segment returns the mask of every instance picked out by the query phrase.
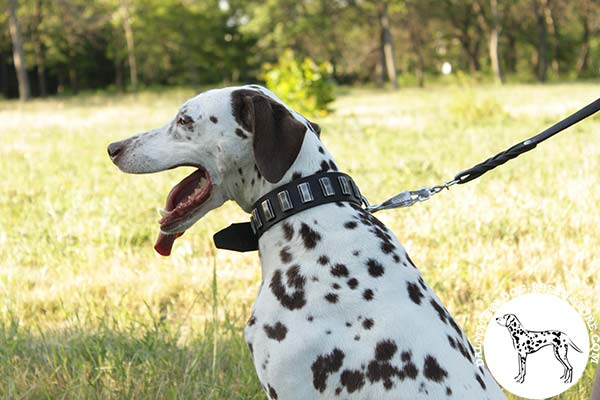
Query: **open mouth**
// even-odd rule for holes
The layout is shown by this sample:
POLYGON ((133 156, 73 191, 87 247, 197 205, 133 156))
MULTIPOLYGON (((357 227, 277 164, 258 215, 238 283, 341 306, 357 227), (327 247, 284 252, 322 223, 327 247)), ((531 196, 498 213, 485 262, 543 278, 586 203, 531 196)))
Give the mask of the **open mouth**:
POLYGON ((172 188, 167 197, 165 208, 161 209, 160 212, 162 217, 159 222, 161 231, 154 247, 157 252, 164 256, 170 255, 173 244, 176 238, 182 235, 184 230, 178 231, 178 227, 182 226, 194 216, 196 212, 208 199, 210 195, 212 187, 210 176, 206 170, 201 166, 196 165, 197 169, 172 188))

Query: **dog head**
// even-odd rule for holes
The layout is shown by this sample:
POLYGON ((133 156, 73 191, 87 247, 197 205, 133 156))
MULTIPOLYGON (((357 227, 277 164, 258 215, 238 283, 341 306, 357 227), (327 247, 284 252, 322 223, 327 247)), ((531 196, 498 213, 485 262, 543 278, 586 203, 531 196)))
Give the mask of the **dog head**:
POLYGON ((306 137, 317 143, 320 128, 286 106, 271 91, 256 85, 210 90, 189 100, 182 105, 174 118, 162 127, 108 145, 108 152, 111 159, 124 173, 152 173, 183 166, 196 167, 195 171, 172 188, 167 197, 165 208, 161 212, 160 228, 161 232, 155 248, 160 254, 168 255, 175 239, 211 210, 221 206, 226 200, 235 200, 247 212, 253 202, 277 183, 290 179, 290 168, 297 160, 306 137))
POLYGON ((506 314, 501 317, 496 317, 496 321, 499 325, 507 327, 516 327, 519 323, 519 321, 515 314, 506 314))

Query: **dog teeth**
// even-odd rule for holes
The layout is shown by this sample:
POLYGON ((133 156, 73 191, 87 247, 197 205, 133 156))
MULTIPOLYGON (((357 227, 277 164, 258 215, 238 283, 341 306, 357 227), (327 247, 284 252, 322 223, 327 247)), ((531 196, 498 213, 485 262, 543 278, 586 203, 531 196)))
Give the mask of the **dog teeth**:
POLYGON ((161 217, 163 217, 163 218, 169 215, 169 211, 168 211, 164 208, 160 208, 158 211, 161 217))

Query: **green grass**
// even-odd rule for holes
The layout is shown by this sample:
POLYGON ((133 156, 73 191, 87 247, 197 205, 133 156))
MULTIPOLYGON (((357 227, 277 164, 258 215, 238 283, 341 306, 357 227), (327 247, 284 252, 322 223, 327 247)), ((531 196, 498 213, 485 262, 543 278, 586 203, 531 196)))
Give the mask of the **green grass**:
MULTIPOLYGON (((171 186, 189 172, 181 169, 148 176, 123 175, 110 163, 105 150, 107 143, 164 123, 193 91, 180 89, 119 97, 94 95, 20 103, 0 101, 0 366, 0 399, 57 399, 62 398, 103 399, 263 399, 243 337, 243 328, 261 279, 257 255, 215 251, 210 238, 217 229, 247 217, 231 203, 210 214, 178 240, 171 258, 160 258, 152 249, 157 229, 158 210, 171 186)), ((476 181, 439 194, 434 200, 406 209, 377 214, 397 234, 428 281, 469 334, 473 336, 479 315, 503 292, 515 286, 542 283, 560 285, 583 300, 599 323, 600 219, 600 120, 594 117, 476 181)), ((432 87, 426 90, 405 89, 396 93, 363 89, 348 89, 334 104, 336 112, 318 121, 323 127, 322 138, 343 170, 353 175, 372 203, 399 191, 438 183, 552 124, 597 97, 597 84, 539 86, 432 87)), ((594 372, 590 364, 583 379, 560 399, 588 399, 594 372)))

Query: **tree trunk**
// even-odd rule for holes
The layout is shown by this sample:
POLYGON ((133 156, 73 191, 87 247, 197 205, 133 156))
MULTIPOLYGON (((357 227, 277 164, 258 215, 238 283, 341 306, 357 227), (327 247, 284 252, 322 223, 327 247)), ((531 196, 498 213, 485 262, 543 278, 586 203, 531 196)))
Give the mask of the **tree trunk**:
POLYGON ((74 94, 78 94, 79 90, 79 83, 77 70, 76 65, 75 57, 71 54, 69 57, 68 76, 69 74, 69 84, 73 93, 74 94))
POLYGON ((538 30, 537 59, 537 77, 538 81, 542 82, 546 82, 547 70, 547 30, 545 18, 543 11, 540 8, 538 1, 535 1, 534 7, 535 9, 536 22, 538 30))
POLYGON ((384 63, 388 79, 391 82, 394 89, 398 89, 398 85, 395 61, 393 51, 393 41, 392 37, 389 17, 388 13, 387 4, 385 1, 380 1, 378 5, 380 26, 381 28, 381 46, 383 53, 384 63))
POLYGON ((39 95, 46 98, 47 92, 45 74, 45 59, 41 36, 40 28, 42 20, 42 14, 41 10, 42 6, 42 0, 36 0, 35 3, 34 18, 36 26, 36 33, 34 37, 35 42, 34 45, 37 70, 37 74, 39 95))
POLYGON ((495 79, 499 83, 503 83, 504 80, 499 57, 499 39, 500 29, 498 7, 497 0, 490 0, 492 19, 491 25, 489 47, 491 63, 495 79))
POLYGON ((590 42, 590 31, 588 15, 584 14, 580 16, 581 24, 582 22, 583 31, 581 41, 581 49, 578 58, 576 66, 576 73, 578 78, 582 77, 586 73, 588 69, 589 62, 590 42))
MULTIPOLYGON (((413 22, 415 21, 408 21, 407 24, 408 25, 411 48, 416 57, 416 63, 415 74, 418 80, 419 87, 423 88, 425 83, 425 79, 424 72, 425 65, 423 53, 422 48, 422 41, 417 30, 420 24, 418 21, 415 25, 413 22)), ((410 17, 414 17, 409 15, 409 19, 410 17)))
POLYGON ((129 8, 128 0, 121 0, 120 3, 122 12, 123 22, 123 27, 125 34, 127 45, 129 67, 130 73, 131 89, 133 92, 137 92, 138 84, 138 77, 137 64, 135 52, 135 43, 130 19, 129 8))
POLYGON ((551 43, 551 48, 552 52, 551 57, 551 62, 552 70, 556 78, 559 78, 559 73, 558 52, 558 48, 560 41, 560 34, 558 24, 556 20, 555 15, 552 10, 549 4, 550 0, 542 0, 542 7, 545 19, 546 26, 553 39, 551 43))
POLYGON ((9 28, 12 40, 13 48, 13 56, 14 64, 17 74, 19 93, 19 97, 22 102, 30 99, 30 89, 25 62, 24 55, 23 46, 19 23, 16 13, 17 5, 15 0, 9 0, 9 28))
POLYGON ((0 91, 5 98, 8 98, 9 94, 8 89, 8 70, 7 66, 8 62, 8 54, 0 50, 0 91))
POLYGON ((121 93, 125 91, 124 77, 124 73, 123 71, 124 67, 123 62, 119 56, 115 56, 114 64, 115 70, 115 83, 117 90, 121 93))
POLYGON ((506 35, 508 43, 507 42, 506 63, 506 69, 511 72, 515 74, 517 67, 517 48, 516 46, 517 40, 516 36, 512 30, 508 28, 506 35))

